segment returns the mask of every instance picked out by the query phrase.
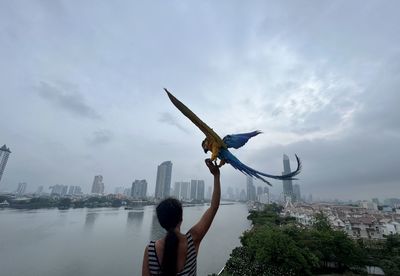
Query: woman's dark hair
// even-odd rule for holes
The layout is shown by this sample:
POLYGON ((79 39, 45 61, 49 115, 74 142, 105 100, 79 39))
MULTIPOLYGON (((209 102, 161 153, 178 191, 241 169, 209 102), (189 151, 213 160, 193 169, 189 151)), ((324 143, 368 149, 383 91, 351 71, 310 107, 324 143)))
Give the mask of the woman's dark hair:
POLYGON ((177 236, 174 230, 178 224, 182 221, 182 206, 180 202, 176 199, 172 198, 167 198, 159 203, 156 209, 158 220, 160 224, 167 232, 165 240, 164 250, 162 262, 161 266, 164 276, 177 275, 177 261, 178 247, 179 241, 177 236))

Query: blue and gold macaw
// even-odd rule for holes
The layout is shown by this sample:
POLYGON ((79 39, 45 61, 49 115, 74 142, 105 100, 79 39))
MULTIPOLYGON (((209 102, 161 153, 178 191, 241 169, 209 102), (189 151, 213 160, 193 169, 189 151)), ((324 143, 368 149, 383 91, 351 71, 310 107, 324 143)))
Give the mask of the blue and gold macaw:
POLYGON ((263 176, 265 177, 282 180, 296 180, 293 177, 300 173, 301 169, 301 162, 296 154, 297 165, 297 169, 290 173, 283 175, 271 175, 253 169, 245 165, 232 154, 227 148, 233 148, 237 149, 245 145, 249 139, 261 133, 261 131, 255 131, 247 133, 227 135, 222 139, 206 124, 181 102, 172 95, 168 90, 164 88, 168 96, 173 104, 189 119, 207 136, 202 142, 202 148, 206 154, 209 150, 212 153, 211 160, 215 162, 218 157, 220 161, 219 167, 226 163, 227 163, 244 174, 261 180, 271 186, 271 185, 263 176))

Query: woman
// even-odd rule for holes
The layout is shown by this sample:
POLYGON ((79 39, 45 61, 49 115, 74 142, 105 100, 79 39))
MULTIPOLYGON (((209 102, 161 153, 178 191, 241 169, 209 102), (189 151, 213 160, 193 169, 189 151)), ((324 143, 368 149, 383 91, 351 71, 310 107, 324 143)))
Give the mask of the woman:
POLYGON ((178 200, 171 198, 166 199, 159 203, 156 209, 157 216, 160 224, 167 232, 166 236, 162 239, 155 241, 151 241, 149 245, 145 249, 143 261, 142 272, 142 276, 156 275, 173 276, 177 275, 182 276, 196 275, 196 263, 197 255, 201 241, 207 232, 214 218, 219 206, 221 190, 220 187, 220 174, 219 167, 209 159, 204 160, 210 171, 214 176, 214 187, 210 206, 206 211, 201 218, 185 235, 180 232, 182 220, 182 208, 181 204, 178 200))

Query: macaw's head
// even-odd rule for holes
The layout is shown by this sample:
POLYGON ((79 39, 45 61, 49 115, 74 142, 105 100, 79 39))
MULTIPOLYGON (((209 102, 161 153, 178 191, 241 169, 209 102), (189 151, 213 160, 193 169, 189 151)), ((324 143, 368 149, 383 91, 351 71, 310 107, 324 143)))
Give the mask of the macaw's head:
POLYGON ((203 140, 201 145, 205 153, 207 153, 209 149, 208 148, 208 142, 207 138, 203 140))

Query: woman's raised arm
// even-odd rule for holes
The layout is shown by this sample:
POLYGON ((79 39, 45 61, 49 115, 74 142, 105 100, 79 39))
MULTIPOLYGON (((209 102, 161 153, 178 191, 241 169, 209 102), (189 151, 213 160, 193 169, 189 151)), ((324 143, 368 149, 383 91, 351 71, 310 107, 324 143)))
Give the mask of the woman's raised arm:
POLYGON ((210 207, 206 211, 201 218, 189 231, 192 235, 195 244, 197 250, 201 241, 207 232, 216 214, 219 207, 221 194, 220 179, 220 173, 219 168, 217 164, 212 162, 210 159, 206 159, 205 162, 214 178, 214 186, 211 201, 210 207))

